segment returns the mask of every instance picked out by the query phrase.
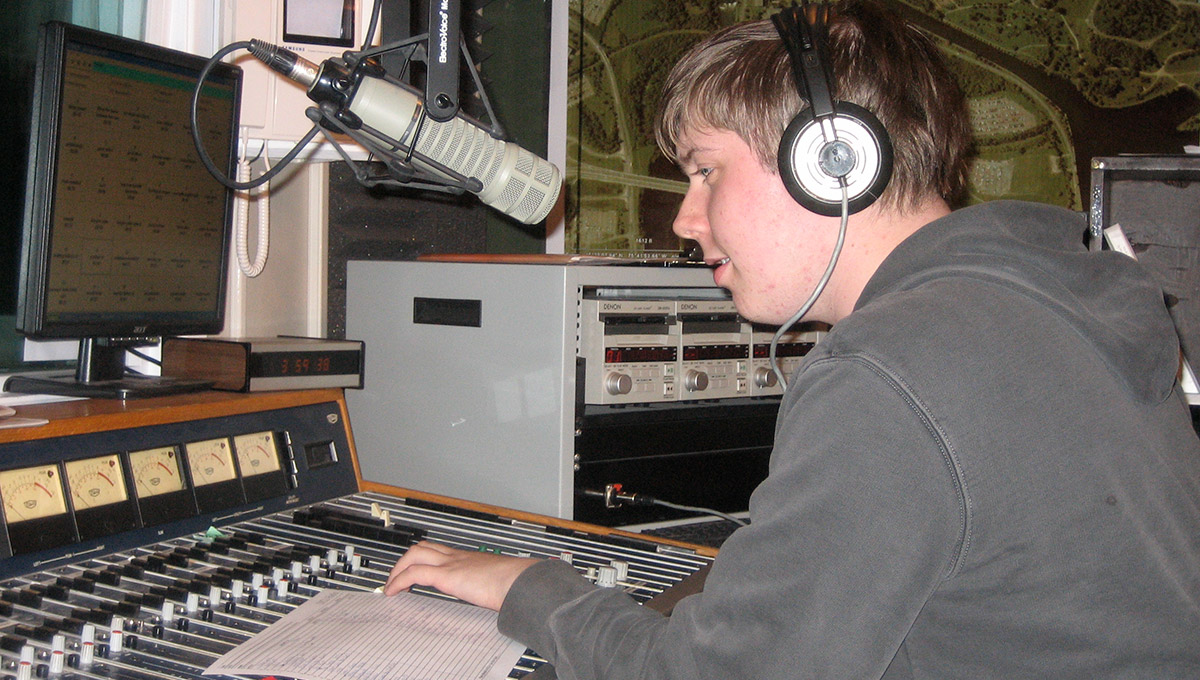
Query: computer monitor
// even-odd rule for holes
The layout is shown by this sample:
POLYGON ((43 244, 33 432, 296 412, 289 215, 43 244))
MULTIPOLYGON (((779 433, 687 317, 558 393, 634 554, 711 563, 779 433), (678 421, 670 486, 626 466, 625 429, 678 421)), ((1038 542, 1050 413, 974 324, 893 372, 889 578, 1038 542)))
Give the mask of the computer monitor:
MULTIPOLYGON (((193 90, 207 60, 197 56, 67 24, 50 22, 42 28, 35 74, 16 323, 17 332, 34 339, 79 338, 79 365, 72 375, 43 377, 13 376, 5 385, 6 391, 121 397, 143 396, 202 387, 194 382, 125 376, 125 348, 164 336, 217 333, 223 329, 232 204, 231 193, 207 173, 195 151, 188 118, 193 90)), ((242 73, 236 66, 218 64, 207 78, 197 103, 199 127, 213 162, 232 175, 236 149, 242 73)))

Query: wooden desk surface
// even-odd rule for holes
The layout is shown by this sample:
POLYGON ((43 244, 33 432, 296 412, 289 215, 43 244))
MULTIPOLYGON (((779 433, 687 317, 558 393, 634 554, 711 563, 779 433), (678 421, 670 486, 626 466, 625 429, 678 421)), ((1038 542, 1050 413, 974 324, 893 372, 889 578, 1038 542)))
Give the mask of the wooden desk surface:
POLYGON ((341 402, 345 412, 342 390, 337 389, 246 393, 212 391, 125 401, 113 399, 88 399, 16 406, 16 417, 44 418, 50 422, 39 426, 0 429, 0 443, 34 440, 85 433, 178 422, 333 401, 341 402))
MULTIPOLYGON (((360 490, 382 492, 390 495, 416 498, 498 515, 516 520, 587 531, 601 535, 616 535, 646 539, 646 536, 617 529, 545 516, 363 480, 361 476, 342 388, 312 390, 247 393, 212 391, 135 400, 86 399, 14 407, 17 416, 49 419, 45 425, 0 430, 0 443, 29 441, 80 434, 188 421, 327 402, 337 402, 347 427, 353 465, 360 490)), ((717 550, 655 537, 655 542, 687 547, 702 555, 713 556, 717 550)))

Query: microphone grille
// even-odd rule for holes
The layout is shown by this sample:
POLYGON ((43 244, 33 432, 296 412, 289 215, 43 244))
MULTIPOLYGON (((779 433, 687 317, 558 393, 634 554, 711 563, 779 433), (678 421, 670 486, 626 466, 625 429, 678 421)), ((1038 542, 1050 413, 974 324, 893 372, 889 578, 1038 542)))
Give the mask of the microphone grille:
POLYGON ((510 201, 515 207, 509 211, 509 214, 527 223, 532 223, 543 220, 556 202, 560 185, 558 169, 550 163, 521 148, 514 169, 505 187, 505 200, 510 201))
POLYGON ((496 152, 504 147, 494 144, 485 144, 471 148, 478 151, 471 159, 470 167, 476 167, 483 171, 483 176, 479 177, 480 181, 486 186, 491 184, 494 180, 500 166, 499 163, 493 162, 493 157, 498 153, 496 152))
MULTIPOLYGON (((514 212, 514 215, 518 214, 527 215, 534 215, 538 213, 540 207, 544 204, 547 197, 547 192, 540 189, 531 187, 521 201, 518 207, 514 212)), ((531 220, 535 222, 545 218, 544 212, 541 217, 531 220)))
POLYGON ((485 203, 524 223, 532 224, 544 219, 556 202, 561 185, 559 171, 551 164, 517 145, 492 138, 486 131, 460 118, 456 118, 446 123, 426 122, 416 141, 416 150, 466 176, 478 178, 484 188, 478 194, 485 203))

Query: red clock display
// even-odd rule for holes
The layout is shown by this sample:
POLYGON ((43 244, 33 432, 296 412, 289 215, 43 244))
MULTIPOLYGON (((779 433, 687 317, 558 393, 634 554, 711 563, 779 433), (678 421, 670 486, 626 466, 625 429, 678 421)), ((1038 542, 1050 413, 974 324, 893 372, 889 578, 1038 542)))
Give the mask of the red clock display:
POLYGON ((308 376, 358 374, 361 354, 358 350, 344 351, 310 351, 268 352, 252 355, 252 374, 262 377, 308 376))

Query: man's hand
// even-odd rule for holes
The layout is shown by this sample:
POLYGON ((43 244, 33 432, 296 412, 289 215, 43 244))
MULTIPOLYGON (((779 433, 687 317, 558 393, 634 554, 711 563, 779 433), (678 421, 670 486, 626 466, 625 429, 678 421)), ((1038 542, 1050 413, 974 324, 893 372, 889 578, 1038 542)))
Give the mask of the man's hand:
POLYGON ((431 586, 442 592, 477 605, 498 611, 513 582, 526 568, 535 563, 534 559, 510 557, 488 553, 458 550, 427 541, 411 547, 391 570, 384 592, 389 596, 415 585, 431 586))

